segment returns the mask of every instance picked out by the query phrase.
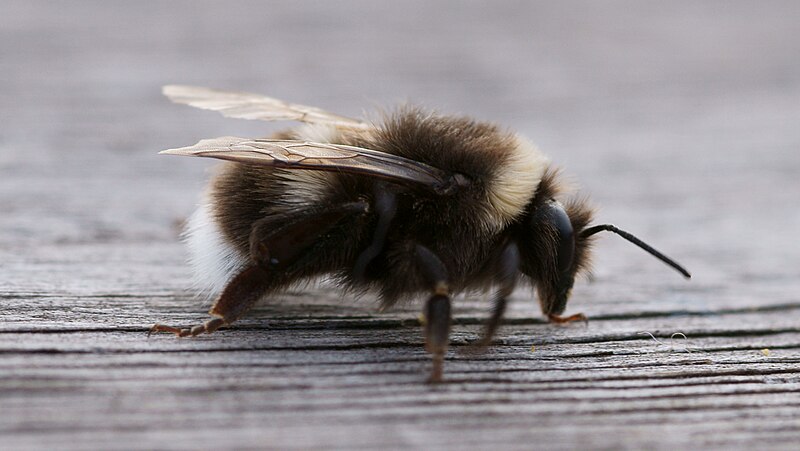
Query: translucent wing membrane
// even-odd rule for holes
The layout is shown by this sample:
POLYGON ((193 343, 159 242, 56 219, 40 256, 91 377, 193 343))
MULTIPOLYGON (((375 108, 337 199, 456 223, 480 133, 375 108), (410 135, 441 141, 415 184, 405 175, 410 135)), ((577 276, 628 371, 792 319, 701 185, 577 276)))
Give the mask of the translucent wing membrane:
POLYGON ((296 121, 310 123, 331 125, 342 128, 361 129, 368 129, 370 125, 360 120, 337 115, 315 107, 293 104, 265 96, 249 93, 223 91, 200 87, 181 85, 168 85, 163 87, 163 94, 176 103, 189 105, 197 108, 216 111, 227 117, 255 120, 274 121, 296 121))
POLYGON ((325 171, 364 174, 409 184, 425 186, 440 194, 448 193, 460 181, 449 173, 425 164, 398 156, 364 148, 343 145, 291 140, 261 139, 251 139, 235 137, 221 137, 210 139, 205 139, 192 146, 166 150, 161 154, 208 157, 250 164, 290 169, 320 170, 325 171))

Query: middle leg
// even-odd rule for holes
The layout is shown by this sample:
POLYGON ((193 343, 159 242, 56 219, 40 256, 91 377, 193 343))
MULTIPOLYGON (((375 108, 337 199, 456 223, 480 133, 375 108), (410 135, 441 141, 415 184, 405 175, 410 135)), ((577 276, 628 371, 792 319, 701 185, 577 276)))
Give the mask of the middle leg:
POLYGON ((415 248, 416 262, 428 286, 432 289, 433 293, 426 303, 425 310, 425 349, 432 354, 433 362, 433 367, 429 382, 437 383, 442 381, 444 358, 449 342, 449 337, 451 322, 451 311, 449 277, 445 266, 438 256, 425 246, 417 244, 415 248))

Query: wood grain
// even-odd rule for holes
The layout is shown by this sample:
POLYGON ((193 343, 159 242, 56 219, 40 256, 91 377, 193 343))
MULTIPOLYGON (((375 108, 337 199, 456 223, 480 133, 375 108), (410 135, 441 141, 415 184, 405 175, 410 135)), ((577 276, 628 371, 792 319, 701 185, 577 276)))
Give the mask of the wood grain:
POLYGON ((800 159, 800 9, 796 2, 626 2, 581 3, 345 2, 176 2, 147 4, 83 1, 68 4, 9 0, 0 7, 0 357, 0 439, 3 449, 488 449, 796 449, 800 437, 800 244, 797 239, 800 159), (593 281, 579 281, 567 311, 588 314, 589 325, 554 326, 543 321, 529 287, 517 290, 495 345, 482 354, 470 350, 490 307, 482 293, 456 298, 452 348, 446 358, 446 385, 425 385, 429 363, 417 318, 421 303, 378 313, 373 297, 352 298, 325 284, 291 290, 262 305, 233 328, 188 340, 145 333, 155 321, 191 325, 203 319, 209 300, 194 295, 177 227, 192 211, 213 163, 157 157, 157 151, 215 136, 265 136, 273 125, 231 120, 170 104, 159 92, 169 82, 257 92, 355 117, 363 110, 408 99, 451 112, 464 112, 506 124, 533 138, 600 207, 598 218, 632 231, 690 268, 695 278, 688 283, 634 247, 610 236, 598 245, 593 281))

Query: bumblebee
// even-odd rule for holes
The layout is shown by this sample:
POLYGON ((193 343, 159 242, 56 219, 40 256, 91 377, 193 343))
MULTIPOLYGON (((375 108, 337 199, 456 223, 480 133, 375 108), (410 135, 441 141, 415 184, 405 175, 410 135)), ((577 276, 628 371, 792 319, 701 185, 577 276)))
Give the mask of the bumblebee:
POLYGON ((164 87, 164 94, 174 102, 219 112, 229 117, 270 121, 296 121, 304 124, 264 139, 224 137, 202 140, 192 146, 166 150, 164 154, 217 158, 228 161, 210 183, 204 202, 189 220, 185 235, 199 284, 216 299, 209 313, 214 318, 193 327, 152 326, 151 332, 170 332, 182 337, 213 332, 236 321, 259 300, 308 278, 330 277, 345 290, 376 293, 384 307, 421 297, 425 299, 425 345, 433 360, 430 382, 441 382, 451 323, 451 297, 458 292, 494 288, 492 310, 478 345, 488 345, 502 320, 508 298, 521 281, 534 286, 542 312, 554 323, 586 319, 581 313, 562 317, 576 277, 588 270, 593 239, 598 232, 610 231, 635 244, 689 278, 689 271, 634 236, 610 224, 592 225, 593 215, 585 197, 568 197, 560 173, 530 141, 499 126, 465 117, 441 115, 406 106, 376 122, 355 119, 259 95, 174 85, 164 87))

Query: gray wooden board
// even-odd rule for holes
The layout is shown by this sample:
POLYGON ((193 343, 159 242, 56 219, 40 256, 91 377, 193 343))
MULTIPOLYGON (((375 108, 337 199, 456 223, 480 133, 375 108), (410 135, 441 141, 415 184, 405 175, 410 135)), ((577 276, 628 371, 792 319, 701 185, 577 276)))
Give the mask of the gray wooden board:
POLYGON ((797 207, 800 196, 800 4, 790 1, 632 2, 369 2, 56 2, 7 0, 0 5, 0 363, 0 441, 2 449, 304 449, 308 448, 577 449, 797 449, 800 443, 800 219, 797 207), (470 293, 454 299, 453 345, 447 357, 445 385, 424 384, 429 365, 418 322, 419 302, 378 313, 371 294, 355 299, 324 282, 283 292, 230 329, 187 341, 145 332, 155 322, 192 324, 202 320, 210 301, 194 294, 177 226, 191 213, 213 164, 206 161, 156 156, 156 151, 219 135, 264 136, 282 126, 228 119, 168 103, 160 94, 161 84, 184 83, 258 92, 352 116, 407 100, 501 122, 534 139, 599 207, 597 219, 630 229, 684 263, 695 273, 688 283, 630 245, 608 236, 597 247, 593 281, 579 281, 567 310, 587 313, 591 323, 559 327, 543 322, 529 288, 518 289, 495 345, 483 353, 469 352, 488 310, 485 293, 470 293))

